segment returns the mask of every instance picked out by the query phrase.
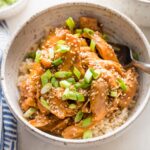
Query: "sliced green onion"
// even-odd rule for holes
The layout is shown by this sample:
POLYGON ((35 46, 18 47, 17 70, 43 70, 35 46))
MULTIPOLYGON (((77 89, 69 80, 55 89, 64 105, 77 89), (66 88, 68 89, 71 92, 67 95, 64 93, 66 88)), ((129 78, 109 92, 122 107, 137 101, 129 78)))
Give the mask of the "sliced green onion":
POLYGON ((66 25, 68 26, 71 31, 73 31, 73 30, 75 27, 75 23, 72 17, 69 17, 66 21, 66 25))
POLYGON ((66 45, 57 45, 57 47, 56 54, 58 52, 65 53, 69 51, 70 51, 70 46, 66 45))
POLYGON ((83 31, 81 30, 83 29, 77 29, 76 28, 75 33, 74 35, 78 37, 80 37, 83 31))
POLYGON ((49 50, 49 58, 52 59, 54 58, 54 50, 55 49, 51 48, 49 50))
POLYGON ((71 91, 67 88, 63 94, 62 99, 64 100, 68 100, 68 99, 77 101, 81 102, 85 101, 84 95, 80 93, 75 91, 71 91))
POLYGON ((67 43, 63 40, 59 40, 59 42, 58 40, 56 44, 60 45, 59 44, 61 45, 67 43))
POLYGON ((87 118, 82 121, 82 127, 88 127, 92 122, 92 118, 90 117, 87 118))
POLYGON ((57 59, 52 62, 52 64, 55 66, 57 66, 63 63, 63 60, 60 58, 57 59))
POLYGON ((70 104, 69 107, 71 109, 76 109, 77 105, 75 104, 70 104))
POLYGON ((71 100, 75 100, 76 102, 77 98, 76 93, 73 91, 71 91, 67 88, 64 92, 62 98, 62 100, 66 100, 70 99, 71 100))
POLYGON ((81 34, 80 33, 76 33, 77 34, 73 34, 75 35, 73 36, 80 37, 81 34))
POLYGON ((80 111, 76 114, 75 118, 74 122, 75 120, 75 123, 77 123, 81 121, 83 116, 83 112, 81 111, 80 111))
POLYGON ((40 100, 41 103, 43 107, 44 107, 49 110, 50 110, 50 106, 48 102, 46 100, 45 101, 43 97, 41 97, 40 100))
POLYGON ((71 88, 70 86, 70 90, 74 92, 77 92, 77 87, 76 89, 73 85, 71 88))
POLYGON ((83 82, 81 82, 81 88, 86 89, 90 87, 92 85, 87 83, 86 84, 83 80, 83 82))
POLYGON ((78 90, 78 88, 82 88, 85 89, 89 87, 90 87, 91 84, 86 83, 83 79, 82 81, 78 82, 74 85, 76 89, 77 88, 78 90))
POLYGON ((72 84, 75 84, 76 82, 74 78, 69 78, 66 80, 72 84))
POLYGON ((90 70, 94 79, 95 79, 99 78, 100 74, 100 71, 96 70, 95 70, 91 68, 90 70))
POLYGON ((26 57, 29 58, 35 59, 36 53, 35 51, 30 51, 27 55, 26 57))
POLYGON ((63 80, 59 82, 61 87, 66 88, 67 88, 71 86, 71 83, 66 80, 63 80))
POLYGON ((26 118, 30 118, 37 110, 34 108, 30 108, 22 115, 26 118))
POLYGON ((111 91, 110 94, 111 97, 117 97, 118 96, 117 91, 111 91))
POLYGON ((103 34, 102 37, 105 41, 108 41, 109 40, 109 36, 107 34, 103 34))
POLYGON ((92 51, 95 51, 95 48, 96 44, 94 40, 92 39, 90 43, 90 47, 92 51))
POLYGON ((85 28, 84 27, 83 32, 87 34, 92 35, 94 34, 94 31, 88 28, 85 28))
POLYGON ((85 74, 84 79, 86 83, 90 83, 92 80, 92 76, 93 76, 91 71, 89 70, 91 69, 88 69, 85 74))
POLYGON ((77 82, 78 83, 74 84, 75 88, 77 88, 77 89, 81 87, 81 83, 77 82))
POLYGON ((93 137, 92 132, 91 130, 86 130, 88 131, 85 131, 83 135, 83 139, 88 139, 93 137))
POLYGON ((49 69, 43 74, 42 74, 41 78, 42 86, 43 86, 48 83, 48 82, 52 76, 51 71, 49 69))
POLYGON ((81 29, 77 29, 76 28, 75 33, 79 34, 77 33, 82 34, 83 30, 81 29))
POLYGON ((75 67, 74 66, 73 72, 78 79, 80 79, 81 75, 80 71, 75 67))
POLYGON ((72 76, 72 72, 68 71, 69 72, 65 71, 61 71, 57 72, 53 75, 57 78, 68 78, 72 76))
POLYGON ((41 94, 46 94, 44 93, 50 92, 48 91, 52 88, 52 84, 50 83, 48 83, 44 85, 41 90, 41 94))
POLYGON ((40 62, 41 52, 42 51, 38 50, 36 51, 35 62, 39 63, 40 62))
POLYGON ((78 92, 76 92, 77 100, 77 101, 82 102, 86 101, 85 100, 84 95, 78 92))
POLYGON ((119 84, 121 89, 124 91, 128 90, 127 89, 127 86, 124 81, 120 78, 117 80, 119 84))
POLYGON ((59 84, 56 78, 54 76, 53 78, 52 76, 51 81, 52 86, 57 88, 59 85, 59 84))

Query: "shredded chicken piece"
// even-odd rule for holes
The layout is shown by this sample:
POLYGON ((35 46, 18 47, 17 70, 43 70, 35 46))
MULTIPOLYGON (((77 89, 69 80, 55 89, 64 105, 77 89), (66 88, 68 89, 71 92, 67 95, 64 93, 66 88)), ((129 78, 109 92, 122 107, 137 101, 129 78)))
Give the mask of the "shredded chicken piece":
POLYGON ((96 31, 100 30, 100 26, 99 28, 97 19, 93 18, 85 17, 80 17, 80 21, 79 21, 81 29, 82 28, 88 28, 93 30, 96 31))
POLYGON ((93 36, 91 36, 91 40, 92 39, 95 41, 96 45, 96 47, 99 53, 103 59, 107 60, 111 60, 117 62, 119 62, 117 57, 111 45, 110 45, 102 38, 98 32, 95 32, 93 36))
POLYGON ((106 104, 108 92, 108 86, 107 82, 100 78, 99 79, 93 82, 91 86, 90 95, 90 107, 91 111, 93 114, 93 119, 94 121, 98 121, 102 120, 105 116, 107 112, 107 108, 106 104))
POLYGON ((126 75, 125 82, 127 86, 127 90, 121 95, 119 103, 119 106, 124 107, 122 108, 128 107, 131 102, 135 96, 135 94, 138 88, 138 84, 137 77, 138 76, 134 68, 131 68, 127 70, 126 75))

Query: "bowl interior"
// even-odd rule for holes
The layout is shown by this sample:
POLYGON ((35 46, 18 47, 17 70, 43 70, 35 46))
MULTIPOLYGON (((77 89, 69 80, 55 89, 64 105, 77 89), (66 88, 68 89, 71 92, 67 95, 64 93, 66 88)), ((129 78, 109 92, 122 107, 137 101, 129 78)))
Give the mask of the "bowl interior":
MULTIPOLYGON (((2 76, 3 80, 2 82, 4 91, 9 105, 14 114, 18 117, 17 118, 28 125, 26 121, 22 116, 22 112, 20 108, 18 103, 19 95, 17 87, 18 68, 24 57, 27 52, 33 44, 44 36, 44 32, 47 27, 54 27, 58 26, 63 25, 66 19, 71 15, 76 21, 81 16, 88 16, 93 17, 98 19, 98 21, 102 23, 104 27, 104 32, 109 33, 117 42, 125 44, 137 51, 140 55, 140 60, 147 61, 147 63, 150 59, 148 50, 148 46, 147 42, 142 33, 138 29, 132 22, 128 22, 126 18, 116 14, 115 12, 105 8, 99 6, 88 4, 82 4, 76 3, 78 4, 66 4, 54 7, 49 9, 30 19, 30 21, 26 23, 23 27, 18 33, 16 37, 12 40, 11 44, 8 50, 4 55, 2 70, 2 76)), ((147 101, 148 94, 150 85, 150 81, 148 75, 140 72, 140 81, 139 94, 136 106, 128 119, 124 128, 132 121, 137 117, 135 116, 140 113, 147 101)), ((52 136, 42 132, 38 131, 39 132, 52 139, 52 136)), ((110 133, 109 136, 105 135, 106 138, 114 133, 110 133)), ((101 140, 101 137, 98 137, 97 140, 101 140)), ((68 140, 63 139, 62 140, 66 141, 68 140)))

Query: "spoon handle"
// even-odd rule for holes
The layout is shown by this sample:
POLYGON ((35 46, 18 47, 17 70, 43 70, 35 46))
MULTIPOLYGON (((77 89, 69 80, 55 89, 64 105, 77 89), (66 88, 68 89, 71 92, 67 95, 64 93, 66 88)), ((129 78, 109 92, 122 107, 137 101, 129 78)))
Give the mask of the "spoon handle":
POLYGON ((132 65, 133 65, 138 68, 147 73, 150 74, 150 64, 141 62, 134 60, 132 61, 132 65))

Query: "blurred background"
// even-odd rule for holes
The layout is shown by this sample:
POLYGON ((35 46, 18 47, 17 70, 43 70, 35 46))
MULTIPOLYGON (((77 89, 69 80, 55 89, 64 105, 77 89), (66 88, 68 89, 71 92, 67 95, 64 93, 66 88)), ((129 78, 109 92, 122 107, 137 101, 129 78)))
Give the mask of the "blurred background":
POLYGON ((20 25, 24 23, 28 18, 37 12, 44 9, 56 4, 74 1, 77 2, 81 1, 84 2, 89 2, 104 5, 113 8, 122 12, 128 16, 136 23, 141 27, 144 27, 144 29, 143 29, 148 37, 150 38, 147 27, 150 27, 150 2, 147 2, 150 0, 28 0, 28 2, 26 8, 21 12, 13 17, 5 19, 8 22, 9 28, 12 33, 14 33, 20 25))

